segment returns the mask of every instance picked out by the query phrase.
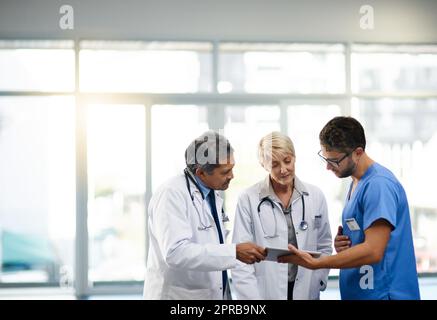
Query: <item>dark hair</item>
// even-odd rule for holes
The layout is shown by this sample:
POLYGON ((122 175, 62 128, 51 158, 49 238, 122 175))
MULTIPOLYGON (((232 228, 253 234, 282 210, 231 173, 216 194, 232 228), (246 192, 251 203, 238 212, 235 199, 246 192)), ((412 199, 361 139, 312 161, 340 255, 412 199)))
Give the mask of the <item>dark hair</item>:
POLYGON ((207 131, 190 143, 185 152, 185 159, 187 167, 192 173, 195 173, 196 169, 200 168, 210 175, 214 169, 220 166, 222 160, 227 160, 233 153, 233 149, 227 138, 213 131, 207 131))
POLYGON ((338 151, 348 153, 361 146, 365 151, 366 141, 364 130, 361 124, 355 119, 351 117, 335 117, 328 122, 321 131, 319 135, 320 144, 325 147, 329 151, 338 151))

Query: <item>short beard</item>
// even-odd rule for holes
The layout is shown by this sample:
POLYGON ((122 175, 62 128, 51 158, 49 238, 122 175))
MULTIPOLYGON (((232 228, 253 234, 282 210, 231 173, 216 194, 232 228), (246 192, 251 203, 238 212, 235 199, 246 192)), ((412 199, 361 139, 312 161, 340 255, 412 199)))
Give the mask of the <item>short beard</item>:
POLYGON ((352 162, 352 165, 349 166, 342 171, 340 173, 339 178, 345 178, 350 176, 355 172, 357 165, 357 164, 352 162))

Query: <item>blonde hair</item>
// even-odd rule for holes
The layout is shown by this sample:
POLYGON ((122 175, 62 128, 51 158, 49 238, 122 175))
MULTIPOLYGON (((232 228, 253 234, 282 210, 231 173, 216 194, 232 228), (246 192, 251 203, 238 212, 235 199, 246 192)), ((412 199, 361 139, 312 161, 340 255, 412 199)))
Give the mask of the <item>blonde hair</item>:
POLYGON ((274 131, 267 135, 262 138, 259 143, 258 148, 258 157, 260 164, 264 167, 266 163, 271 162, 271 161, 280 157, 284 157, 290 153, 295 158, 295 151, 293 143, 291 139, 286 135, 280 132, 274 131))

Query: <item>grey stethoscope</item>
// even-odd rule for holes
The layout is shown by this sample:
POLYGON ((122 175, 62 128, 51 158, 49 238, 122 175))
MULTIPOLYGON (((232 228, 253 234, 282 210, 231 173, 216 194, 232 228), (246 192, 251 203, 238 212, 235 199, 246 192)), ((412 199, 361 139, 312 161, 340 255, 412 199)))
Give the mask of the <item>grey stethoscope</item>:
MULTIPOLYGON (((275 230, 273 235, 268 235, 265 231, 263 224, 261 222, 261 226, 263 230, 265 238, 274 238, 279 236, 277 232, 278 228, 277 227, 277 218, 274 212, 274 210, 275 206, 273 201, 267 196, 262 199, 258 205, 257 210, 260 220, 261 221, 261 217, 260 212, 261 206, 264 202, 268 202, 271 206, 274 219, 275 226, 275 230)), ((305 219, 305 203, 304 196, 308 196, 309 194, 308 193, 304 191, 300 192, 296 189, 295 189, 300 195, 300 196, 302 203, 302 218, 298 228, 303 231, 304 231, 308 229, 308 224, 305 219)))
MULTIPOLYGON (((194 203, 194 196, 191 192, 190 184, 189 181, 191 181, 195 186, 201 195, 202 199, 202 212, 205 212, 205 207, 204 202, 205 204, 205 198, 201 190, 199 185, 188 168, 184 168, 184 174, 186 182, 187 189, 197 213, 199 218, 200 226, 198 226, 198 230, 200 231, 204 231, 209 229, 213 227, 213 225, 209 223, 210 224, 202 222, 201 214, 198 209, 196 205, 194 203)), ((223 223, 229 221, 229 219, 226 215, 223 208, 222 209, 222 219, 223 223)))

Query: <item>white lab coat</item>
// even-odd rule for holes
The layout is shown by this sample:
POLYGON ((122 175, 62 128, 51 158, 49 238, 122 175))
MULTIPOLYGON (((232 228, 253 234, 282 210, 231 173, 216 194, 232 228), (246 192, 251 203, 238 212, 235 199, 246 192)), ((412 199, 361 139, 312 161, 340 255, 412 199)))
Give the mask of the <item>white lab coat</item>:
MULTIPOLYGON (((149 250, 145 278, 143 298, 148 299, 162 299, 166 300, 181 299, 223 299, 222 282, 222 271, 235 267, 237 263, 235 244, 220 244, 218 233, 207 199, 203 200, 200 192, 189 179, 191 192, 194 197, 194 205, 187 188, 184 175, 180 175, 168 181, 155 192, 150 202, 148 210, 148 224, 149 250), (211 226, 205 230, 199 230, 202 225, 211 226)), ((220 219, 221 231, 225 230, 222 220, 226 218, 222 212, 223 201, 216 191, 216 204, 220 219)))
MULTIPOLYGON (((240 196, 236 211, 233 239, 234 243, 252 241, 263 247, 288 248, 288 229, 286 219, 279 203, 275 202, 274 213, 277 219, 277 228, 278 238, 266 238, 261 225, 262 222, 267 235, 273 235, 275 231, 275 225, 272 207, 268 202, 264 202, 260 209, 260 214, 258 214, 257 207, 263 197, 263 191, 269 183, 268 178, 245 190, 240 196)), ((297 240, 298 248, 306 250, 321 251, 323 255, 330 255, 332 251, 332 240, 328 218, 326 199, 320 189, 315 186, 301 182, 299 179, 295 178, 295 186, 298 191, 309 193, 305 198, 305 219, 309 225, 306 231, 299 230, 299 225, 302 219, 302 202, 299 197, 292 205, 292 218, 297 240), (315 219, 320 219, 319 222, 315 223, 315 219)), ((288 265, 269 261, 265 261, 252 265, 239 264, 237 268, 232 270, 233 293, 237 299, 273 299, 278 300, 287 299, 288 265)), ((321 269, 313 271, 299 266, 295 280, 293 295, 294 300, 320 299, 320 294, 326 287, 329 269, 321 269)))

